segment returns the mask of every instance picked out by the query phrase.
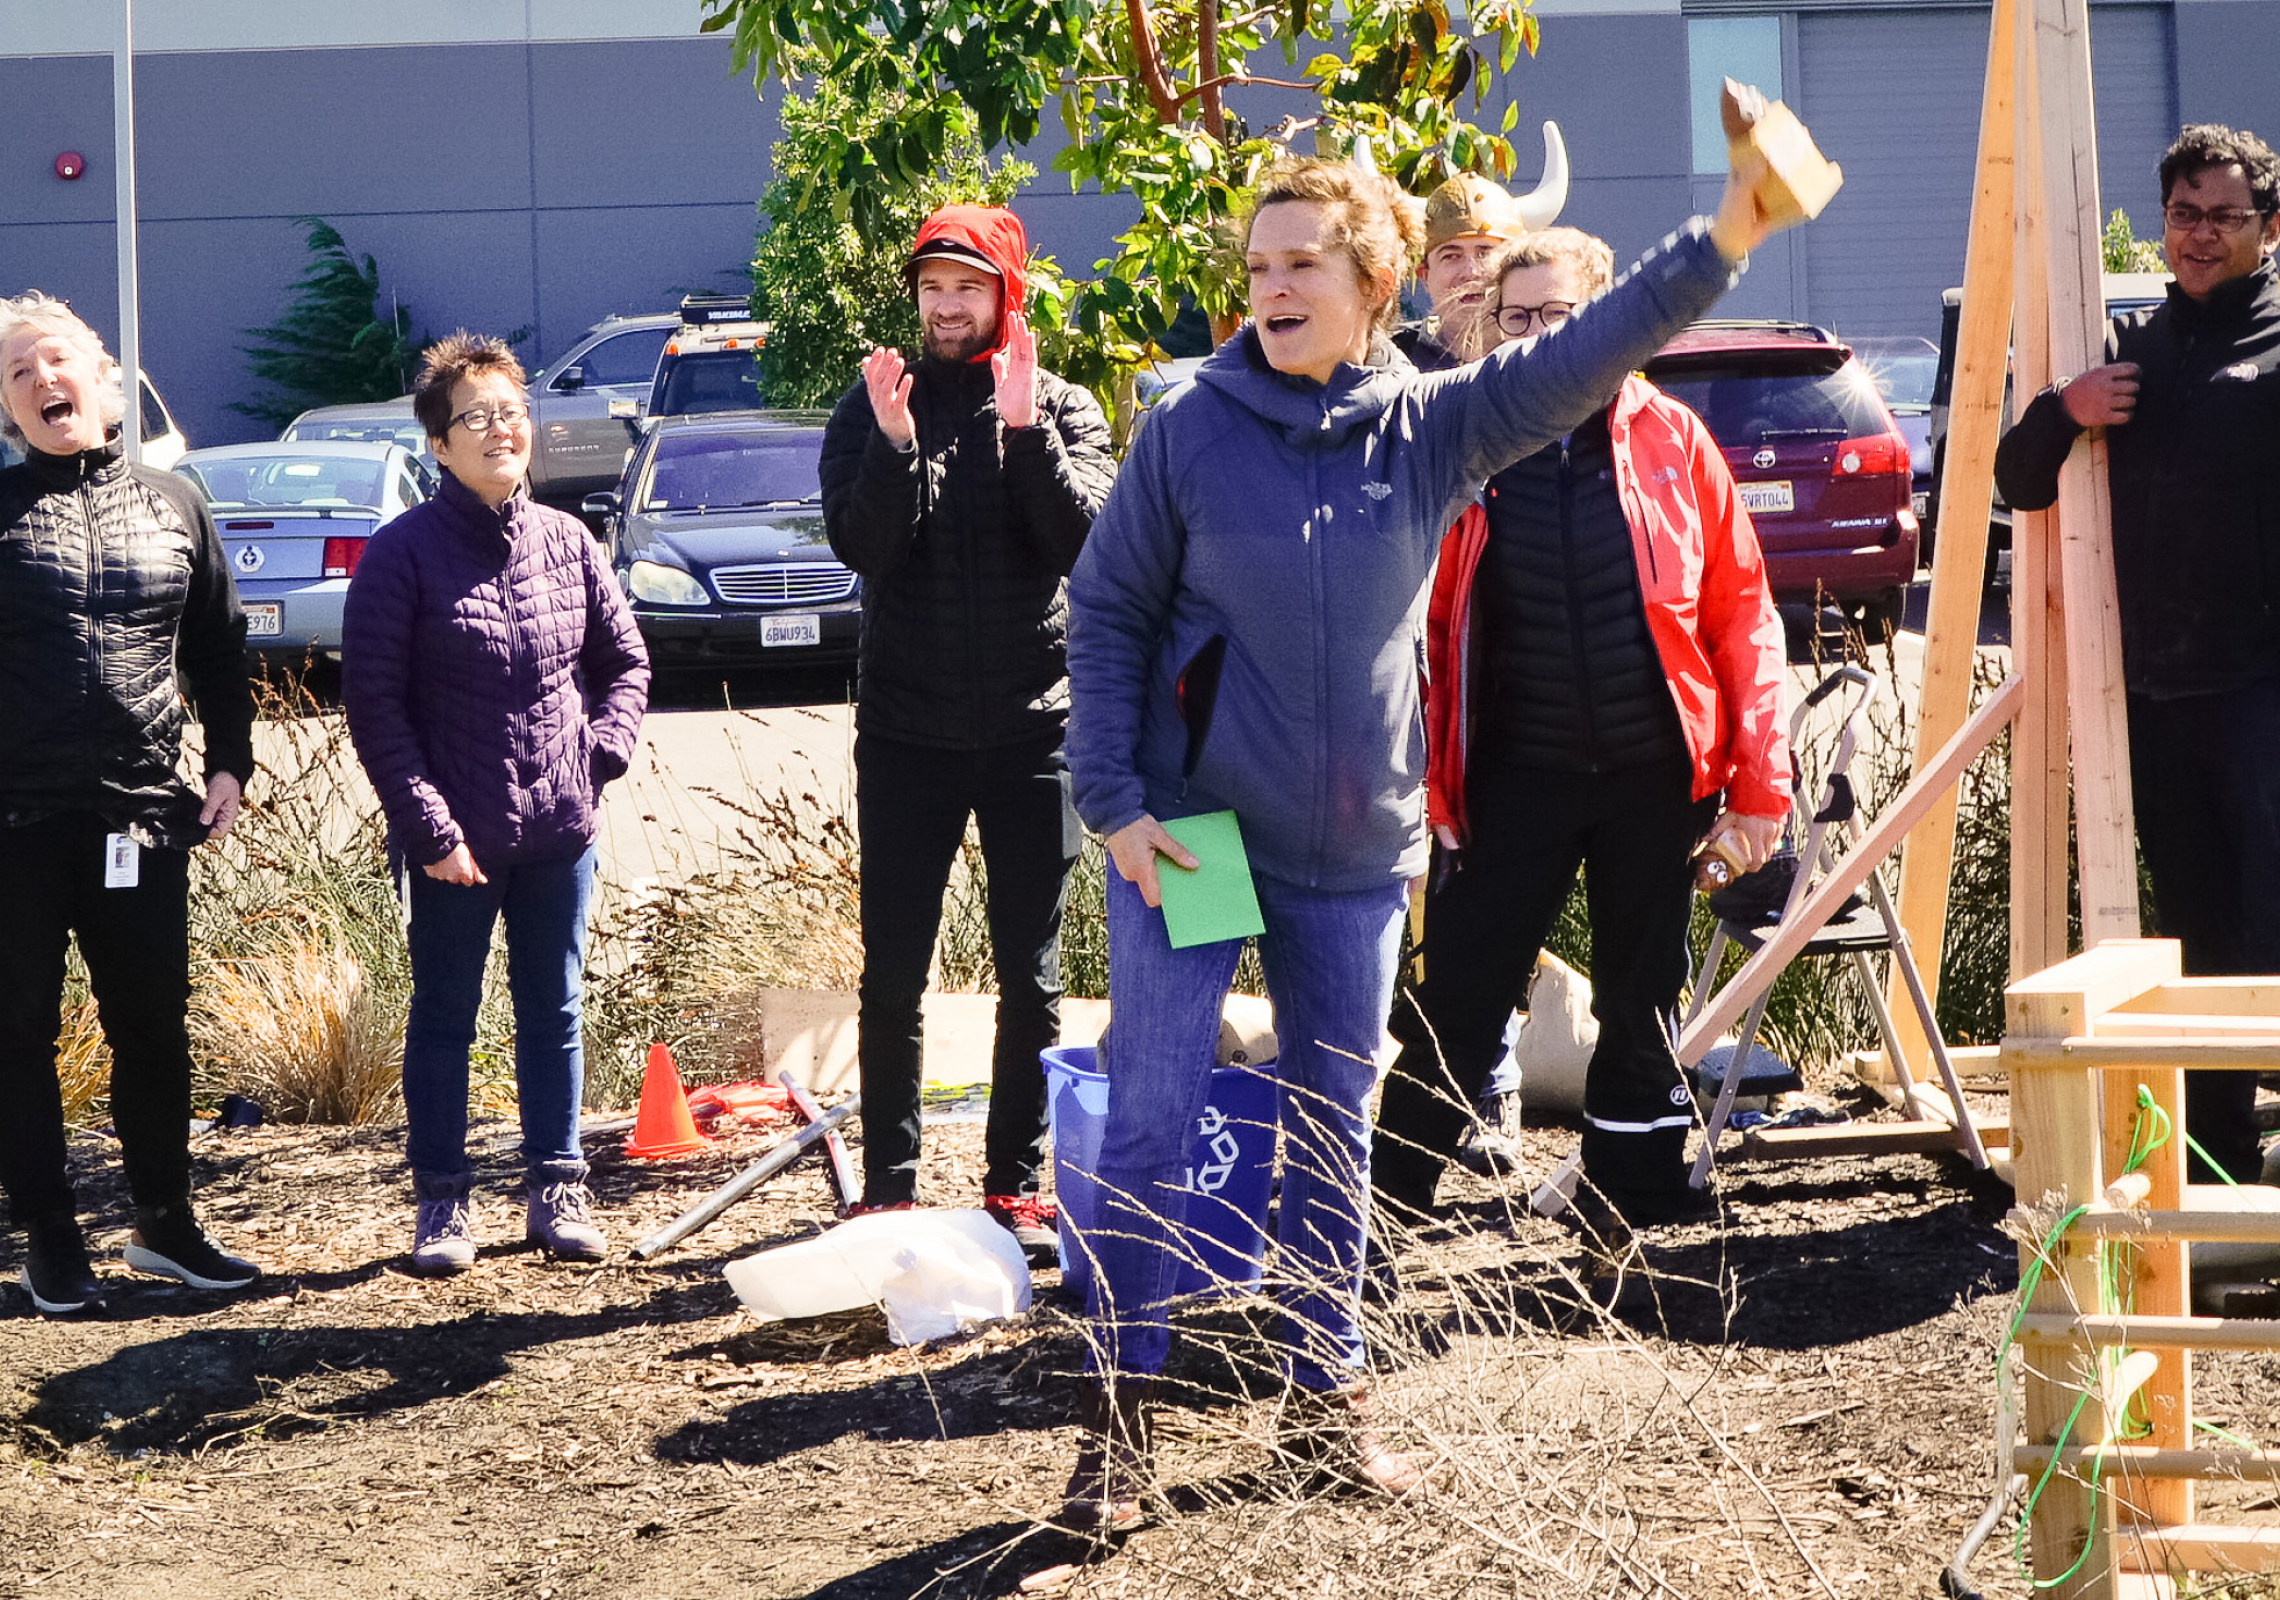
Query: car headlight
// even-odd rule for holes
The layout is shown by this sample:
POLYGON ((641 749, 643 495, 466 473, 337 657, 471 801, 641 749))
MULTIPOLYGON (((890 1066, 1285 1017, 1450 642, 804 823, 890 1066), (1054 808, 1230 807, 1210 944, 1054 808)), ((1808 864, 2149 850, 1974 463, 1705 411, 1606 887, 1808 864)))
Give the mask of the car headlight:
POLYGON ((690 573, 677 567, 646 560, 636 560, 629 567, 626 588, 633 599, 650 604, 673 606, 701 606, 708 603, 708 596, 704 588, 690 573))

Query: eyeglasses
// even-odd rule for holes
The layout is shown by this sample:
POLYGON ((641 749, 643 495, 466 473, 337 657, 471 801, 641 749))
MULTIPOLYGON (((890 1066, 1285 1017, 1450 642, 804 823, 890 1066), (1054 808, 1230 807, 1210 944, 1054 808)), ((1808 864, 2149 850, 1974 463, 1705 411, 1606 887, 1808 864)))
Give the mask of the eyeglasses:
POLYGON ((517 428, 529 418, 529 406, 519 403, 510 403, 502 406, 472 408, 453 417, 450 422, 472 434, 481 435, 490 431, 494 424, 509 429, 517 428))
POLYGON ((1576 308, 1574 303, 1552 299, 1537 306, 1513 305, 1500 305, 1496 314, 1497 324, 1501 332, 1510 337, 1526 337, 1533 326, 1540 326, 1547 332, 1568 318, 1576 308))
POLYGON ((2239 233, 2264 217, 2266 213, 2260 210, 2231 207, 2217 207, 2206 210, 2189 204, 2177 203, 2165 206, 2164 213, 2167 225, 2183 233, 2195 232, 2204 222, 2223 235, 2239 233))

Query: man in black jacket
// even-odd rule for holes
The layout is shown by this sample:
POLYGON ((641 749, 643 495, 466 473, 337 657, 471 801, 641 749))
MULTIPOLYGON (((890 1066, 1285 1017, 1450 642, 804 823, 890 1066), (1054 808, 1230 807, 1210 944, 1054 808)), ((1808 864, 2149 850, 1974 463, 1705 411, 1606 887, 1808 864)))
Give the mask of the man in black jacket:
POLYGON ((67 944, 76 933, 112 1058, 109 1105, 137 1215, 126 1264, 210 1290, 245 1286, 258 1272, 208 1242, 190 1211, 187 885, 190 849, 229 830, 253 767, 244 621, 218 535, 201 499, 185 478, 127 463, 112 435, 125 405, 119 372, 94 333, 61 302, 33 293, 0 302, 0 426, 28 449, 26 462, 0 472, 0 907, 0 1181, 28 1244, 21 1280, 39 1312, 62 1315, 100 1300, 68 1174, 56 1061, 67 944), (186 687, 206 734, 202 796, 177 776, 186 687))
POLYGON ((985 1205, 1038 1262, 1052 1258, 1056 1215, 1037 1193, 1047 1117, 1040 1052, 1059 1040, 1059 936, 1067 879, 1081 842, 1061 746, 1067 712, 1065 579, 1115 474, 1104 417, 1088 393, 1036 368, 1034 335, 1022 324, 1027 246, 1020 222, 1003 209, 950 205, 924 222, 905 272, 920 311, 924 352, 910 368, 895 350, 875 350, 829 420, 821 464, 826 525, 834 552, 865 581, 855 753, 864 950, 859 1046, 865 1129, 863 1211, 915 1204, 919 1147, 921 1005, 948 877, 970 816, 977 821, 988 882, 990 931, 999 996, 984 1180, 985 1205))
MULTIPOLYGON (((2185 971, 2199 975, 2280 973, 2280 500, 2272 453, 2280 441, 2280 288, 2272 255, 2280 240, 2280 160, 2256 135, 2210 124, 2188 126, 2161 160, 2165 256, 2174 278, 2165 304, 2114 319, 2105 363, 2039 393, 1998 447, 1995 480, 2011 507, 2039 511, 2055 502, 2060 468, 2083 430, 2105 428, 2136 818, 2161 933, 2182 940, 2185 971)), ((2255 1074, 2212 1071, 2187 1075, 2187 1130, 2234 1179, 2254 1182, 2261 1170, 2253 1114, 2255 1074)), ((2214 1180, 2196 1156, 2195 1181, 2214 1180)))

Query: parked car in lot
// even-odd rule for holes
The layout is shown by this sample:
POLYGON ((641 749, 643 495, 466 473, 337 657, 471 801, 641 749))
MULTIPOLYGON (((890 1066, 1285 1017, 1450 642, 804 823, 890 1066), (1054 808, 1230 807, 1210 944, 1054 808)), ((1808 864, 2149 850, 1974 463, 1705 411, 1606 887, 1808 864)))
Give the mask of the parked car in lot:
POLYGON ((1924 517, 1932 469, 1929 417, 1938 363, 1938 346, 1919 336, 1859 337, 1847 341, 1867 370, 1909 445, 1913 507, 1920 524, 1924 517))
POLYGON ((653 419, 619 491, 590 497, 583 509, 608 523, 605 542, 657 669, 851 658, 856 648, 861 616, 860 579, 832 555, 824 528, 818 467, 826 413, 755 411, 653 419))
POLYGON ((638 436, 637 421, 648 395, 662 349, 681 321, 674 313, 608 317, 593 325, 553 362, 529 375, 534 440, 530 478, 533 495, 570 505, 589 494, 609 489, 618 482, 638 436))
POLYGON ((410 396, 383 401, 336 405, 309 409, 289 423, 280 434, 280 442, 341 441, 395 443, 411 454, 420 468, 427 493, 434 493, 439 469, 433 459, 425 431, 415 417, 410 396))
POLYGON ((248 646, 258 651, 298 658, 314 652, 338 657, 344 597, 369 537, 403 511, 429 497, 429 490, 415 458, 399 444, 381 442, 308 440, 230 446, 189 452, 174 469, 198 487, 214 516, 248 620, 248 646))
POLYGON ((1873 636, 1880 624, 1897 625, 1906 588, 1917 570, 1919 527, 1912 508, 1909 448, 1865 365, 1828 330, 1795 322, 1710 320, 1691 325, 1645 364, 1646 377, 1700 414, 1719 445, 1755 525, 1777 603, 1834 601, 1859 618, 1873 636))
POLYGON ((647 397, 646 414, 650 418, 756 409, 764 404, 759 388, 756 355, 768 336, 768 325, 752 320, 748 301, 742 297, 690 295, 682 299, 679 320, 657 360, 647 397))
MULTIPOLYGON (((1924 559, 1929 563, 1939 528, 1938 508, 1960 327, 1962 289, 1958 287, 1943 291, 1941 336, 1927 425, 1932 454, 1932 470, 1924 516, 1924 559)), ((2109 318, 2158 305, 2166 299, 2169 277, 2160 273, 2103 274, 2104 309, 2109 318)), ((1991 500, 1986 571, 1989 584, 2008 581, 2011 563, 2011 511, 1996 492, 1991 500)), ((2007 371, 1999 429, 2008 430, 2012 420, 2011 376, 2007 371)))

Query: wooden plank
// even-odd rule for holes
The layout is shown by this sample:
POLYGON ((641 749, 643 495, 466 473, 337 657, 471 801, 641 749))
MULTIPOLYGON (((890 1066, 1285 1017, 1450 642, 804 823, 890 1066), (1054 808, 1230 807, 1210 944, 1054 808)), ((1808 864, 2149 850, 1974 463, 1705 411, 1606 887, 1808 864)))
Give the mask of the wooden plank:
POLYGON ((2262 1319, 2127 1315, 2112 1313, 2031 1312, 2019 1320, 2019 1338, 2040 1343, 2063 1343, 2084 1339, 2101 1348, 2189 1349, 2259 1351, 2280 1350, 2280 1321, 2262 1319))
POLYGON ((2181 948, 2175 940, 2115 939, 2011 984, 2006 990, 2006 1034, 2003 1048, 2006 1059, 2022 1041, 2063 1039, 2086 1035, 2098 1017, 2180 976, 2181 948))
MULTIPOLYGON (((2102 1448, 2070 1447, 2057 1451, 2061 1468, 2083 1477, 2174 1478, 2178 1479, 2266 1481, 2280 1480, 2280 1450, 2244 1450, 2225 1448, 2181 1450, 2115 1443, 2102 1448)), ((2049 1446, 2023 1445, 2014 1448, 2011 1460, 2016 1470, 2038 1475, 2053 1454, 2049 1446)))
POLYGON ((2186 1036, 2111 1038, 2071 1036, 2061 1039, 2023 1039, 2005 1042, 2005 1060, 2014 1077, 2014 1095, 2020 1075, 2057 1068, 2083 1067, 2100 1071, 2121 1071, 2138 1067, 2175 1067, 2196 1070, 2262 1071, 2280 1069, 2280 1053, 2268 1036, 2241 1038, 2186 1036))
MULTIPOLYGON (((2112 1358, 2076 1331, 2076 1307, 2101 1309, 2100 1241, 2072 1231, 2046 1246, 2047 1261, 2022 1318, 2047 1324, 2049 1337, 2026 1351, 2021 1380, 2021 1417, 2028 1441, 2056 1445, 2088 1441, 2067 1431, 2083 1393, 2096 1397, 2112 1358)), ((2012 1099, 2014 1188, 2023 1200, 2059 1208, 2100 1197, 2099 1082, 2095 1073, 2078 1069, 2014 1077, 2012 1099)), ((2037 1579, 2050 1584, 2074 1566, 2088 1539, 2095 1545, 2109 1516, 2088 1517, 2083 1496, 2062 1488, 2039 1498, 2032 1519, 2032 1548, 2037 1579)), ((2106 1573, 2112 1564, 2092 1547, 2077 1575, 2106 1573)), ((2038 1252, 2033 1244, 2020 1244, 2022 1280, 2038 1252)), ((2071 1592, 2098 1594, 2096 1586, 2071 1592)))
POLYGON ((2155 1013, 2115 1011, 2093 1019, 2093 1037, 2102 1038, 2164 1037, 2263 1038, 2271 1041, 2280 1060, 2280 1017, 2231 1014, 2200 1015, 2178 1012, 2155 1013))
MULTIPOLYGON (((1929 596, 1914 755, 1916 772, 1966 720, 1974 674, 1992 493, 1993 456, 2000 430, 2013 286, 2013 0, 1994 0, 1964 272, 1962 304, 1943 463, 1941 498, 1929 596)), ((1956 799, 1951 788, 1925 813, 1901 852, 1897 908, 1927 992, 1937 1002, 1956 827, 1956 799)), ((1902 1054, 1911 1064, 1928 1061, 1928 1041, 1897 970, 1888 979, 1887 1000, 1902 1054)))
POLYGON ((2280 1525, 2240 1526, 2209 1524, 2189 1524, 2131 1528, 2120 1542, 2123 1558, 2134 1570, 2175 1572, 2260 1571, 2280 1570, 2280 1525))
POLYGON ((2074 1227, 2088 1235, 2110 1238, 2165 1238, 2181 1240, 2280 1244, 2280 1212, 2229 1212, 2198 1209, 2159 1209, 2145 1208, 2122 1212, 2094 1212, 2078 1219, 2074 1227))
MULTIPOLYGON (((2013 512, 2012 669, 2026 679, 2030 689, 2011 734, 2011 975, 2015 980, 2055 965, 2069 955, 2069 772, 2063 610, 2054 546, 2057 525, 2051 512, 2013 512)), ((2032 202, 2015 206, 2016 237, 2013 371, 2015 395, 2032 395, 2052 381, 2047 315, 2048 267, 2041 206, 2032 202)), ((2018 194, 2040 200, 2040 106, 2031 59, 2032 28, 2015 28, 2018 194)))
POLYGON ((1676 1050, 1680 1063, 1691 1068, 1739 1020, 1747 1008, 1906 835, 1914 823, 2013 716, 2023 688, 2015 674, 2007 678, 1942 749, 1931 765, 1903 789, 1856 845, 1807 894, 1772 937, 1684 1028, 1676 1050))
MULTIPOLYGON (((2105 1090, 2105 1172, 2140 1183, 2146 1208, 2175 1211, 2185 1202, 2185 1146, 2173 1131, 2183 1127, 2183 1073, 2179 1069, 2146 1067, 2107 1076, 2105 1090), (2155 1130, 2165 1125, 2174 1135, 2154 1144, 2155 1130), (2134 1181, 2118 1176, 2134 1171, 2134 1181)), ((2134 1315, 2183 1316, 2191 1311, 2189 1245, 2178 1239, 2146 1236, 2140 1240, 2112 1242, 2112 1274, 2120 1286, 2120 1303, 2134 1315)), ((2158 1448, 2183 1449, 2193 1444, 2190 1421, 2192 1354, 2188 1349, 2132 1353, 2154 1356, 2154 1370, 2138 1387, 2136 1415, 2151 1427, 2144 1441, 2158 1448)), ((2191 1483, 2154 1481, 2131 1496, 2134 1517, 2164 1523, 2188 1523, 2195 1513, 2191 1483)), ((2111 1415, 2107 1438, 2120 1438, 2130 1432, 2122 1415, 2111 1415)), ((2093 1027, 2104 1028, 2111 1016, 2093 1018, 2093 1027)))
MULTIPOLYGON (((2121 652, 2103 438, 2094 434, 2070 455, 2060 474, 2058 506, 2074 785, 2075 834, 2084 942, 2138 933, 2138 885, 2121 652)), ((2034 0, 2035 53, 2043 144, 2040 179, 2048 230, 2050 358, 2062 376, 2102 362, 2105 327, 2089 35, 2086 0, 2034 0)))
MULTIPOLYGON (((1903 1154, 1962 1154, 1958 1136, 1951 1125, 1916 1123, 1862 1123, 1745 1131, 1735 1159, 1772 1161, 1903 1154)), ((1975 1125, 1984 1145, 1997 1146, 2008 1144, 2009 1124, 1998 1120, 1979 1120, 1975 1125)))
POLYGON ((2130 1013, 2153 1014, 2219 1014, 2268 1017, 2280 1032, 2280 977, 2188 976, 2174 979, 2124 1004, 2119 1010, 2130 1013))

